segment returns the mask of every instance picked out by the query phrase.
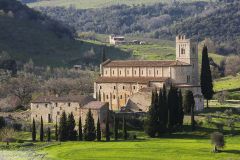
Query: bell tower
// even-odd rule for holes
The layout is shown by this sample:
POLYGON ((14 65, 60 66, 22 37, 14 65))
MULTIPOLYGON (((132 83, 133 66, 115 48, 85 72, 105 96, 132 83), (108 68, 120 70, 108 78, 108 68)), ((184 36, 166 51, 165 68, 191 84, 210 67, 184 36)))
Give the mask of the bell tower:
POLYGON ((190 76, 191 82, 192 84, 197 85, 199 84, 198 66, 198 43, 190 39, 186 39, 186 36, 184 35, 178 35, 176 38, 176 60, 179 61, 184 62, 191 65, 192 71, 192 75, 190 76))

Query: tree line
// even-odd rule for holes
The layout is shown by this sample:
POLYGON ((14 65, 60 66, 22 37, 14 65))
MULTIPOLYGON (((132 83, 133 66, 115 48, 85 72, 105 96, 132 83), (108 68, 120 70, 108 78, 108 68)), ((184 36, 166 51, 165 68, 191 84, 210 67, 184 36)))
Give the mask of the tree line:
MULTIPOLYGON (((59 123, 56 122, 55 127, 55 140, 58 141, 62 142, 67 141, 84 141, 82 140, 88 141, 92 141, 96 140, 98 141, 102 141, 103 133, 106 141, 110 141, 111 139, 110 117, 110 113, 108 111, 105 121, 105 129, 103 132, 101 125, 102 125, 98 116, 96 127, 95 124, 94 119, 91 110, 89 109, 87 113, 85 121, 85 125, 82 125, 81 117, 79 117, 78 128, 78 132, 76 129, 76 123, 74 117, 75 116, 71 113, 67 115, 64 111, 61 115, 59 123)), ((118 140, 119 138, 119 120, 114 115, 114 140, 118 140)), ((128 135, 125 116, 124 118, 123 116, 122 123, 122 127, 123 137, 126 141, 128 139, 128 135)), ((44 126, 42 117, 41 115, 40 127, 40 131, 39 133, 40 137, 39 141, 44 141, 45 134, 44 131, 44 126)), ((36 135, 37 135, 35 119, 33 119, 32 126, 32 141, 36 141, 36 135)), ((47 141, 51 141, 51 130, 48 126, 47 129, 47 141)))

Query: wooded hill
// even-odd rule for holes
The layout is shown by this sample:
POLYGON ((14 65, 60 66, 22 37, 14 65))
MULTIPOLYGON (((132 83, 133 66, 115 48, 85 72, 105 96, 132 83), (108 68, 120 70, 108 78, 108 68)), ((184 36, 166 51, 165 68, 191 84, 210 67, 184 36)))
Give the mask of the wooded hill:
POLYGON ((67 8, 59 7, 43 7, 35 8, 55 19, 62 21, 62 22, 75 28, 79 32, 84 32, 88 31, 105 34, 124 34, 133 33, 142 34, 161 39, 168 39, 173 40, 176 34, 180 33, 184 33, 192 37, 197 38, 200 40, 204 40, 204 38, 210 38, 216 46, 216 51, 221 54, 238 53, 240 44, 239 39, 240 30, 237 28, 240 24, 239 15, 240 1, 232 1, 228 2, 203 2, 181 3, 178 2, 169 4, 141 5, 130 6, 124 5, 120 5, 103 8, 81 10, 74 7, 67 8))
MULTIPOLYGON (((2 53, 7 54, 13 59, 15 59, 20 62, 25 62, 32 58, 36 65, 65 66, 71 66, 75 64, 98 65, 101 61, 101 52, 103 46, 91 43, 80 41, 74 39, 75 31, 69 27, 47 17, 38 12, 28 8, 28 7, 15 0, 0 0, 0 57, 2 57, 2 53)), ((129 57, 129 55, 122 51, 118 49, 111 47, 107 47, 106 50, 109 53, 115 53, 107 55, 107 56, 114 59, 116 58, 120 58, 124 59, 129 57)))

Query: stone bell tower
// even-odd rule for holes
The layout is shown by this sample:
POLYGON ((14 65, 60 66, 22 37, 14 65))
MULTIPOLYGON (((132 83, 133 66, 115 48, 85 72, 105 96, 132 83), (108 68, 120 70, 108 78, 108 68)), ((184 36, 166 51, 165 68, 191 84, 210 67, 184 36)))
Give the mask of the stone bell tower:
POLYGON ((176 38, 176 60, 190 64, 192 68, 192 75, 190 76, 191 82, 194 85, 199 85, 198 65, 198 43, 190 39, 186 39, 186 36, 184 35, 178 35, 176 38))

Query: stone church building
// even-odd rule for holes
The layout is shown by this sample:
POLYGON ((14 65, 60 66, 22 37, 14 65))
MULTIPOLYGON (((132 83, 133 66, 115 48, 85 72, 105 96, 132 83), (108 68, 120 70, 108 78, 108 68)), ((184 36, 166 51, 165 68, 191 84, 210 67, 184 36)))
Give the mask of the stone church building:
POLYGON ((158 60, 154 61, 144 60, 120 60, 114 61, 108 60, 104 62, 100 65, 100 77, 95 81, 94 86, 94 98, 95 98, 103 102, 108 102, 110 110, 118 111, 122 109, 122 107, 129 107, 132 112, 133 111, 147 111, 150 104, 151 99, 149 96, 153 88, 162 88, 164 83, 167 87, 172 84, 179 88, 183 90, 192 90, 195 98, 195 105, 196 110, 202 110, 204 105, 200 85, 199 86, 198 55, 198 46, 197 42, 187 38, 183 35, 176 36, 176 60, 166 60, 162 61, 158 60), (131 110, 131 107, 135 108, 131 110))

